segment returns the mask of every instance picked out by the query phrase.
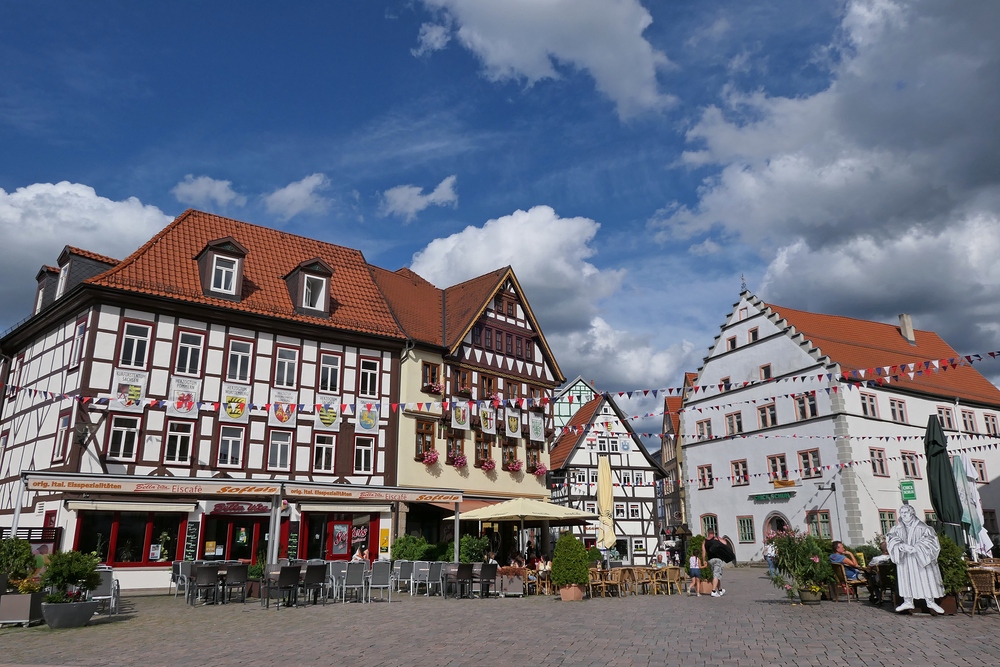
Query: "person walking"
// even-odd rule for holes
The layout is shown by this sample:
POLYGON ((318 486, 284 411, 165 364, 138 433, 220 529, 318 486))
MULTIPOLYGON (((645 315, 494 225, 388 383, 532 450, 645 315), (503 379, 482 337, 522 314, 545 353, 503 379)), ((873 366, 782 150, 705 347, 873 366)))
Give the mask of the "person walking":
POLYGON ((763 554, 768 566, 768 574, 773 577, 777 573, 776 566, 776 559, 777 551, 773 543, 768 543, 764 545, 763 554))
POLYGON ((706 538, 702 545, 702 561, 707 563, 712 573, 712 597, 722 597, 726 592, 721 581, 724 562, 733 559, 729 557, 731 550, 723 540, 716 535, 715 531, 710 529, 706 534, 706 538))

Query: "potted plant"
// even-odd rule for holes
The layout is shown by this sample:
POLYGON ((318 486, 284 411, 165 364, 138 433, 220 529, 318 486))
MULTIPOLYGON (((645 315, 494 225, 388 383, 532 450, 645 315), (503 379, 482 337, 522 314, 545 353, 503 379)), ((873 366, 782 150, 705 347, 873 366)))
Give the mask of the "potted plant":
POLYGON ((463 468, 467 466, 468 461, 466 455, 459 453, 454 455, 452 459, 451 464, 456 468, 463 468))
POLYGON ((964 558, 963 549, 947 536, 939 534, 940 551, 938 557, 938 564, 941 572, 943 585, 945 590, 945 597, 937 601, 947 615, 953 615, 957 612, 959 595, 966 590, 969 584, 967 570, 967 563, 964 558))
POLYGON ((506 467, 507 471, 514 473, 521 471, 523 467, 523 463, 520 459, 515 459, 508 462, 506 467))
POLYGON ((772 544, 776 549, 775 565, 777 573, 771 576, 772 583, 778 588, 784 590, 791 599, 797 594, 803 604, 819 604, 824 589, 835 580, 828 553, 814 536, 803 533, 796 529, 788 529, 766 535, 764 544, 772 544))
POLYGON ((546 466, 542 463, 538 463, 531 472, 537 477, 543 477, 547 474, 548 470, 546 466))
POLYGON ((496 466, 496 462, 492 458, 488 458, 483 461, 479 466, 483 471, 489 472, 495 470, 496 466))
POLYGON ((422 386, 422 391, 426 393, 437 394, 441 394, 443 390, 443 385, 440 381, 428 384, 422 386))
POLYGON ((42 578, 42 585, 49 588, 50 592, 45 598, 42 607, 42 614, 47 624, 53 628, 79 627, 86 624, 97 610, 99 602, 87 600, 87 593, 101 585, 101 575, 96 569, 100 561, 96 554, 87 554, 76 551, 56 552, 49 556, 45 572, 42 578))
POLYGON ((501 596, 516 595, 524 596, 524 581, 526 572, 526 568, 511 566, 498 567, 498 576, 500 579, 500 592, 501 596))
POLYGON ((437 463, 439 455, 437 451, 433 449, 429 449, 424 453, 423 458, 423 463, 427 466, 431 466, 437 463))
POLYGON ((41 605, 43 596, 36 574, 36 558, 28 541, 16 538, 0 539, 0 623, 18 623, 29 625, 42 622, 41 605))
POLYGON ((552 582, 559 587, 562 600, 567 601, 577 601, 582 600, 584 591, 589 582, 588 554, 580 540, 570 533, 565 531, 559 539, 554 550, 551 573, 552 582))

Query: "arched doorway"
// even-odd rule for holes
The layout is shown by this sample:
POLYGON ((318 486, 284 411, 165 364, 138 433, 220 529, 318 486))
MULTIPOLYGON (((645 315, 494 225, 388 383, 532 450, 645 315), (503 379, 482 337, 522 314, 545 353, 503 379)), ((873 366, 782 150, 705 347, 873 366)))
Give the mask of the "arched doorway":
POLYGON ((775 512, 768 516, 765 522, 766 530, 768 533, 781 532, 789 527, 789 523, 786 517, 780 513, 775 512))

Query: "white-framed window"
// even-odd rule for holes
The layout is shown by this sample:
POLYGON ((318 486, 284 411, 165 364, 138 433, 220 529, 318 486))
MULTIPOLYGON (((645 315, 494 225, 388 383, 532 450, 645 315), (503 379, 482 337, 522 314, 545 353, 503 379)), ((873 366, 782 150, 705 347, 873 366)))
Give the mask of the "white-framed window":
POLYGON ((700 440, 712 438, 712 427, 711 420, 703 420, 696 422, 696 426, 697 436, 700 440))
POLYGON ((909 452, 903 451, 901 454, 901 458, 903 465, 904 477, 912 479, 920 478, 920 471, 916 452, 909 452))
POLYGON ((698 467, 698 481, 699 489, 709 489, 714 487, 714 480, 712 468, 712 465, 703 465, 698 467))
POLYGON ((169 421, 167 428, 166 446, 164 453, 164 463, 175 463, 184 464, 189 463, 194 423, 184 421, 169 421))
POLYGON ((598 474, 596 469, 590 469, 590 483, 592 484, 596 484, 597 482, 598 474))
POLYGON ((632 476, 630 471, 621 471, 621 482, 622 486, 631 486, 632 482, 632 476))
POLYGON ((629 515, 629 519, 641 519, 641 511, 639 503, 629 503, 628 507, 629 515))
POLYGON ((319 388, 320 392, 338 393, 340 388, 340 379, 341 359, 340 355, 323 353, 320 356, 319 388))
POLYGON ((274 470, 288 470, 290 465, 290 458, 292 438, 292 433, 288 431, 271 431, 268 449, 268 468, 274 470))
POLYGON ((753 518, 752 516, 737 516, 738 538, 740 543, 755 543, 755 534, 753 518))
POLYGON ((963 430, 968 433, 978 433, 974 411, 962 410, 961 413, 962 418, 963 430))
POLYGON ((86 334, 87 325, 85 320, 76 322, 74 333, 70 363, 70 367, 75 367, 80 364, 83 356, 86 334))
POLYGON ((64 294, 68 278, 69 270, 69 265, 60 268, 55 298, 58 299, 64 294))
POLYGON ((726 415, 726 421, 727 435, 731 436, 743 433, 742 416, 741 412, 735 412, 726 415))
POLYGON ((598 453, 606 453, 608 450, 608 442, 606 438, 598 438, 597 442, 598 446, 598 453))
POLYGON ((278 347, 276 351, 275 368, 274 385, 278 387, 289 388, 294 388, 296 384, 298 355, 298 351, 293 349, 278 347))
POLYGON ((867 417, 878 418, 877 401, 876 395, 872 394, 862 393, 860 396, 861 400, 862 414, 867 417))
POLYGON ((596 502, 592 501, 587 501, 584 503, 585 511, 593 514, 597 514, 597 507, 596 502))
POLYGON ((44 296, 44 290, 40 285, 37 292, 35 308, 34 309, 34 313, 37 314, 42 308, 44 296))
POLYGON ((937 415, 943 428, 953 430, 955 426, 953 417, 953 413, 950 407, 938 406, 937 409, 937 415))
POLYGON ((731 462, 732 486, 737 486, 748 485, 749 483, 747 460, 743 459, 744 460, 736 460, 731 462))
POLYGON ((984 414, 985 430, 988 435, 996 436, 1000 435, 1000 423, 998 423, 997 415, 991 414, 984 414))
POLYGON ((608 440, 609 452, 619 452, 619 440, 616 438, 612 438, 608 440))
POLYGON ((197 376, 200 372, 202 347, 204 339, 203 335, 183 331, 179 333, 178 339, 177 352, 174 370, 176 374, 197 376))
POLYGON ((214 255, 213 267, 212 291, 220 292, 228 294, 236 294, 236 275, 238 264, 238 260, 218 255, 214 255))
POLYGON ((149 326, 130 323, 124 325, 119 365, 123 367, 138 368, 145 368, 149 338, 151 329, 149 326))
POLYGON ((365 397, 376 398, 379 396, 379 369, 380 365, 377 360, 369 359, 360 359, 359 370, 358 390, 359 396, 365 397))
POLYGON ((886 450, 880 448, 870 448, 869 453, 871 461, 873 476, 888 477, 887 461, 885 451, 886 450))
POLYGON ((250 372, 253 350, 253 343, 248 341, 236 340, 230 340, 227 370, 227 380, 233 382, 240 382, 245 383, 250 381, 250 372))
POLYGON ((815 478, 822 477, 822 473, 819 452, 818 448, 799 452, 800 462, 800 470, 802 478, 815 478))
MULTIPOLYGON (((71 414, 63 414, 59 416, 56 436, 53 449, 52 461, 61 461, 65 459, 71 434, 70 430, 71 414)), ((0 450, 0 455, 2 455, 2 450, 0 450)))
POLYGON ((633 476, 633 486, 643 486, 645 483, 645 474, 641 471, 634 471, 633 476))
POLYGON ((239 426, 222 426, 220 430, 220 439, 218 455, 218 465, 221 467, 241 467, 245 429, 239 426))
POLYGON ((574 475, 575 483, 581 485, 587 483, 587 474, 586 470, 581 469, 574 471, 574 475))
POLYGON ((626 519, 626 503, 614 503, 614 519, 626 519))
POLYGON ((804 420, 816 417, 818 415, 816 398, 814 394, 809 394, 805 395, 801 395, 796 398, 797 415, 799 420, 804 420))
POLYGON ((899 399, 890 399, 890 409, 892 421, 899 423, 907 423, 906 409, 904 401, 899 399))
POLYGON ((326 279, 319 277, 306 275, 304 277, 303 308, 319 310, 325 310, 326 279))
POLYGON ((113 416, 112 420, 108 450, 108 458, 123 461, 134 461, 136 454, 136 445, 138 440, 140 420, 136 417, 120 416, 113 416))
POLYGON ((372 473, 375 444, 375 438, 368 436, 357 436, 355 440, 354 465, 354 473, 372 473))
POLYGON ((777 425, 776 412, 776 407, 774 403, 770 403, 770 404, 759 406, 758 411, 759 424, 760 428, 765 428, 772 427, 777 425))

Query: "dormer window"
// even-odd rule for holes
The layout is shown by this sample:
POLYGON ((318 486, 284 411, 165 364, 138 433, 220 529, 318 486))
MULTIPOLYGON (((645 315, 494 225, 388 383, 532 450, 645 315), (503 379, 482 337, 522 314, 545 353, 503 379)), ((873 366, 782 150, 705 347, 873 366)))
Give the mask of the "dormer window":
POLYGON ((328 263, 318 257, 301 263, 284 277, 289 291, 289 295, 297 313, 314 317, 329 317, 331 298, 329 287, 334 270, 328 263))
POLYGON ((60 269, 55 298, 57 299, 61 297, 65 292, 69 271, 68 266, 64 266, 60 269))
POLYGON ((238 265, 238 262, 234 259, 216 255, 214 259, 212 290, 229 294, 235 294, 235 278, 238 265))
POLYGON ((304 278, 304 290, 302 307, 315 310, 325 310, 325 303, 326 285, 327 281, 323 278, 316 276, 305 275, 304 278))
POLYGON ((206 296, 236 301, 241 300, 245 260, 248 250, 232 237, 225 238, 210 241, 194 259, 198 262, 199 270, 203 292, 206 296))

